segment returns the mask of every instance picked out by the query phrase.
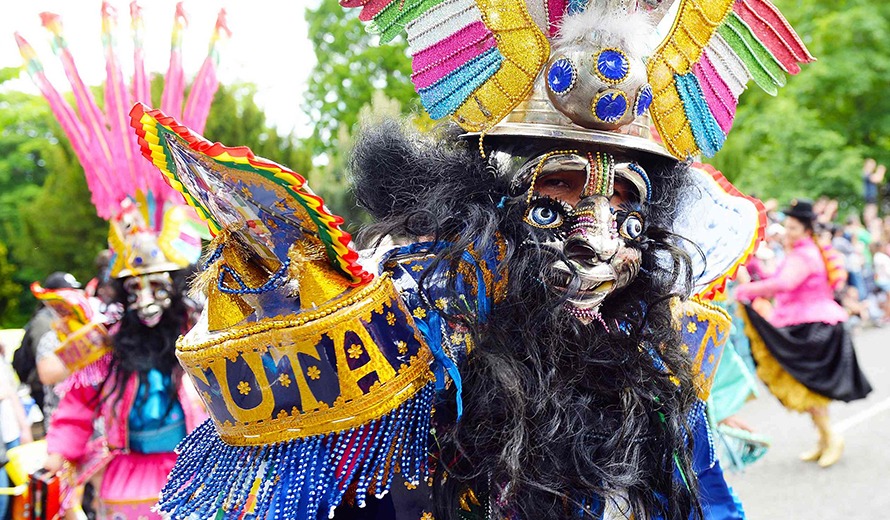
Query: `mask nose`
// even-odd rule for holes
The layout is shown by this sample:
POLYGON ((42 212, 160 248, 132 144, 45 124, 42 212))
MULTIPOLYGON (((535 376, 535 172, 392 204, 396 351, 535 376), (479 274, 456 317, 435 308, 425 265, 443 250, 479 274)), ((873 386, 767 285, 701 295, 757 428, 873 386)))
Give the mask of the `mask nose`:
POLYGON ((607 197, 597 195, 582 199, 573 212, 573 224, 564 248, 564 253, 568 258, 581 264, 589 266, 609 261, 618 251, 620 245, 615 218, 607 197))

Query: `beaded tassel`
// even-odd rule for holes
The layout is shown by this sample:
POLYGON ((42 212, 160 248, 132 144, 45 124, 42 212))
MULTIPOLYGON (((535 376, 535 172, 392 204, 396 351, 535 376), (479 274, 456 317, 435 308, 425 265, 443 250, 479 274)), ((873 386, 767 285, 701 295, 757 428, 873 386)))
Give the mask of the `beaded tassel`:
POLYGON ((210 517, 229 520, 315 520, 320 510, 326 510, 331 518, 350 486, 357 482, 357 505, 363 507, 372 482, 375 495, 382 498, 389 490, 397 470, 407 482, 417 485, 422 481, 428 470, 427 446, 435 389, 432 381, 399 408, 380 418, 350 430, 288 441, 266 446, 231 446, 223 443, 209 419, 179 444, 176 450, 179 456, 163 492, 157 509, 172 520, 210 517))

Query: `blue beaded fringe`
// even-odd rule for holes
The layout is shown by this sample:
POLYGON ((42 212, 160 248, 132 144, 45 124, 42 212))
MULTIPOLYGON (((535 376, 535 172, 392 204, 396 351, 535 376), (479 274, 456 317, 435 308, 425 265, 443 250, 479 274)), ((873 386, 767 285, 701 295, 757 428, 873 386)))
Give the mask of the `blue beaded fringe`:
POLYGON ((327 508, 330 519, 347 490, 355 482, 357 506, 364 507, 367 494, 371 491, 380 499, 389 491, 396 470, 412 485, 418 485, 428 472, 428 439, 435 389, 432 381, 397 409, 382 417, 350 430, 260 446, 231 446, 222 441, 209 419, 179 444, 177 461, 161 494, 158 510, 175 520, 199 518, 262 520, 315 520, 320 509, 327 508), (249 499, 253 491, 255 502, 251 507, 249 499), (335 470, 342 468, 339 476, 335 470))

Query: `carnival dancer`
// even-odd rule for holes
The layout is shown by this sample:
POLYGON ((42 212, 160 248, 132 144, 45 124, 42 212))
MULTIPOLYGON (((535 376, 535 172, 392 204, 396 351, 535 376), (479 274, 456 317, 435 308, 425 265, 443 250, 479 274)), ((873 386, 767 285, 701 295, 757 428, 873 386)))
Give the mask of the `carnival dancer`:
POLYGON ((416 242, 384 253, 378 265, 361 266, 348 236, 299 174, 240 149, 210 143, 162 112, 138 104, 130 113, 143 152, 206 218, 216 236, 196 287, 208 296, 203 318, 176 346, 181 363, 200 391, 213 420, 182 442, 178 459, 158 508, 173 519, 240 518, 522 519, 619 518, 686 520, 719 509, 726 519, 744 517, 715 464, 703 403, 730 327, 728 314, 706 301, 754 250, 766 223, 762 203, 743 196, 714 169, 685 162, 689 156, 717 152, 732 122, 736 99, 751 76, 771 92, 810 55, 776 9, 765 1, 682 2, 666 41, 653 51, 646 42, 673 3, 626 0, 612 2, 347 0, 386 42, 406 28, 422 103, 435 119, 451 114, 457 125, 424 136, 391 122, 362 132, 351 165, 357 198, 376 220, 366 235, 416 242), (650 113, 667 149, 651 138, 650 113))
POLYGON ((757 364, 757 373, 774 395, 790 410, 809 413, 819 434, 817 449, 803 453, 800 458, 805 461, 817 461, 821 467, 831 466, 840 459, 844 444, 841 435, 832 429, 828 409, 831 400, 851 401, 864 398, 872 389, 858 364, 850 332, 845 326, 848 314, 834 299, 832 283, 834 273, 841 269, 840 259, 833 258, 815 241, 813 223, 816 217, 810 200, 794 199, 785 211, 786 239, 790 249, 777 272, 767 279, 738 286, 736 298, 746 303, 759 297, 776 299, 770 316, 762 316, 746 305, 746 332, 751 342, 751 350, 757 364))
MULTIPOLYGON (((174 341, 192 325, 193 304, 185 297, 185 279, 200 254, 203 229, 194 213, 140 156, 135 137, 129 130, 127 112, 135 100, 150 100, 149 79, 144 70, 143 27, 140 7, 134 1, 130 6, 135 45, 135 74, 131 85, 125 83, 115 51, 116 13, 108 3, 102 3, 102 38, 106 59, 105 104, 102 112, 79 76, 73 57, 62 34, 61 18, 51 13, 40 14, 43 24, 53 35, 53 48, 60 58, 75 95, 77 113, 49 82, 32 48, 16 33, 16 38, 30 74, 50 104, 83 167, 97 213, 110 222, 109 244, 113 254, 109 264, 110 277, 115 280, 116 299, 124 313, 114 325, 106 322, 108 334, 81 335, 81 330, 59 337, 58 355, 73 373, 64 381, 65 391, 47 435, 49 456, 45 467, 57 471, 68 463, 80 469, 87 465, 92 472, 104 467, 98 492, 100 519, 158 518, 151 510, 175 460, 174 447, 207 416, 190 380, 183 378, 175 356, 174 341), (90 443, 97 418, 104 427, 104 437, 90 443)), ((227 35, 224 10, 220 12, 213 34, 209 53, 185 100, 185 81, 182 67, 181 42, 186 20, 181 4, 175 12, 171 55, 161 105, 198 128, 203 128, 217 85, 218 40, 227 35)), ((89 331, 106 330, 90 322, 89 331)), ((80 306, 85 314, 90 306, 80 306)))

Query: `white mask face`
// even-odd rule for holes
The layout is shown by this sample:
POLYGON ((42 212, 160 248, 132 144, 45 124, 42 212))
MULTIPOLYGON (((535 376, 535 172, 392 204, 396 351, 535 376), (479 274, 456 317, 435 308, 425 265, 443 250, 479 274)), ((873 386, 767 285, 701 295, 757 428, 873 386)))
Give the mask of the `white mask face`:
POLYGON ((600 305, 612 294, 630 284, 639 273, 642 261, 642 252, 631 244, 644 238, 645 224, 644 216, 649 187, 642 168, 633 163, 618 163, 608 154, 581 154, 576 152, 543 155, 531 161, 536 167, 529 175, 528 207, 524 221, 531 226, 552 231, 552 238, 544 242, 545 246, 563 253, 567 259, 554 261, 552 286, 567 293, 567 311, 585 323, 598 318, 600 305))
POLYGON ((154 327, 159 323, 164 313, 172 304, 173 281, 168 273, 154 273, 128 278, 124 283, 124 287, 127 293, 128 303, 128 309, 136 312, 141 322, 149 327, 154 327))

